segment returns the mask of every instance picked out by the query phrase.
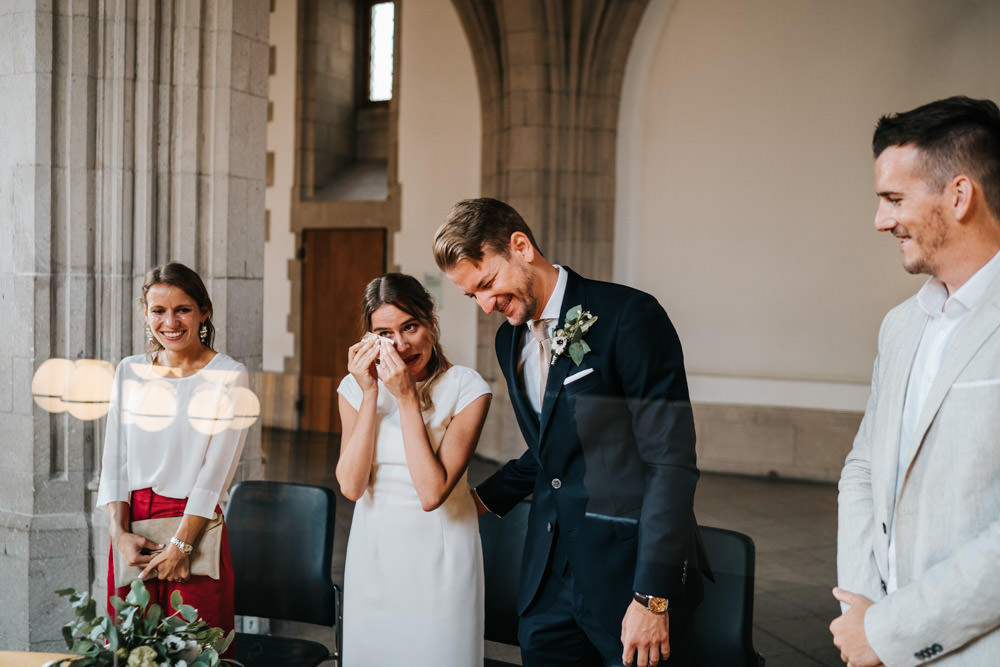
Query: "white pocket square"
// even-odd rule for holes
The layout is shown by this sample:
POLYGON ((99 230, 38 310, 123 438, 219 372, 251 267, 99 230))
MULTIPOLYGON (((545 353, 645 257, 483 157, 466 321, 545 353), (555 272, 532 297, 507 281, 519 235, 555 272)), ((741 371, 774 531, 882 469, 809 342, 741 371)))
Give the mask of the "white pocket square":
POLYGON ((565 379, 563 384, 566 385, 570 384, 573 382, 594 372, 594 368, 588 368, 569 376, 565 379))
POLYGON ((964 381, 960 381, 953 383, 952 387, 953 389, 981 387, 1000 384, 1000 378, 988 378, 988 379, 964 381))

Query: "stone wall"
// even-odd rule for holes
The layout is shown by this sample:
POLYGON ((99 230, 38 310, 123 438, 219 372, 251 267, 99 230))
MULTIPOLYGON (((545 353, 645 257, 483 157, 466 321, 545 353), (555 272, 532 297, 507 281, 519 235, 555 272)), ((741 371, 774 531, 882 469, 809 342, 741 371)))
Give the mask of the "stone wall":
MULTIPOLYGON (((93 509, 104 422, 83 422, 65 414, 51 415, 33 404, 30 387, 33 371, 48 357, 99 358, 114 362, 142 348, 142 327, 136 302, 143 275, 151 266, 173 259, 189 264, 203 276, 214 300, 218 347, 245 363, 256 380, 261 362, 261 275, 264 223, 263 203, 267 69, 267 1, 240 0, 156 2, 152 0, 121 0, 98 3, 6 2, 0 10, 0 122, 5 129, 5 148, 0 153, 0 233, 11 242, 0 243, 0 316, 12 325, 0 351, 0 430, 6 450, 0 464, 0 582, 5 610, 0 616, 0 649, 57 649, 64 646, 59 632, 69 609, 52 591, 69 586, 102 594, 107 552, 106 517, 93 509)), ((255 476, 260 466, 259 429, 251 433, 238 477, 255 476)))
POLYGON ((389 114, 388 105, 378 105, 357 109, 356 155, 358 160, 388 160, 389 114))
POLYGON ((301 108, 300 127, 302 151, 301 156, 301 189, 303 198, 309 198, 331 182, 335 175, 355 159, 355 140, 356 134, 355 39, 356 33, 354 0, 303 0, 300 12, 301 58, 301 108))

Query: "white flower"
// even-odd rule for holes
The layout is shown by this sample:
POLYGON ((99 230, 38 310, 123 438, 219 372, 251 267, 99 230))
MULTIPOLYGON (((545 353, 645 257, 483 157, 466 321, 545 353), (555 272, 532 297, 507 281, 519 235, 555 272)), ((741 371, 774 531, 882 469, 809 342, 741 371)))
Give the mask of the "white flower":
POLYGON ((555 334, 552 339, 551 350, 553 355, 558 356, 562 355, 568 343, 568 339, 562 334, 555 334))
POLYGON ((178 664, 183 662, 185 665, 189 662, 194 660, 202 653, 202 649, 196 641, 192 640, 187 640, 185 647, 177 656, 178 664))
POLYGON ((170 653, 175 653, 184 649, 186 645, 185 640, 175 635, 169 635, 163 639, 163 643, 169 654, 170 653))

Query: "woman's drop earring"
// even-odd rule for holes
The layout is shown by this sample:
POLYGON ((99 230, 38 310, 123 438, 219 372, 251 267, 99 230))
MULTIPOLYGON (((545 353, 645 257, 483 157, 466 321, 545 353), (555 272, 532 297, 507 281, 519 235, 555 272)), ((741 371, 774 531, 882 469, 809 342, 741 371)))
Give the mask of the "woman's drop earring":
POLYGON ((202 344, 206 344, 205 343, 208 337, 208 329, 207 324, 203 322, 199 330, 199 337, 202 344))
POLYGON ((146 343, 149 344, 153 342, 153 335, 147 323, 144 326, 144 331, 146 343))

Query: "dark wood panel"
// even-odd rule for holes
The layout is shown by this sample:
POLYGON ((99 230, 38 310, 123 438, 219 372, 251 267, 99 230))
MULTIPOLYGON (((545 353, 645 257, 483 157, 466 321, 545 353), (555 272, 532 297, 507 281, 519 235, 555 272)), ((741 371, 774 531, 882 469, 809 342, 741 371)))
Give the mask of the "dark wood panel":
POLYGON ((371 279, 385 272, 386 231, 382 229, 335 229, 331 230, 308 230, 303 233, 305 253, 303 265, 302 352, 302 392, 303 410, 301 427, 306 430, 339 433, 341 429, 337 407, 336 387, 347 372, 347 348, 360 338, 360 303, 364 287, 371 279))

